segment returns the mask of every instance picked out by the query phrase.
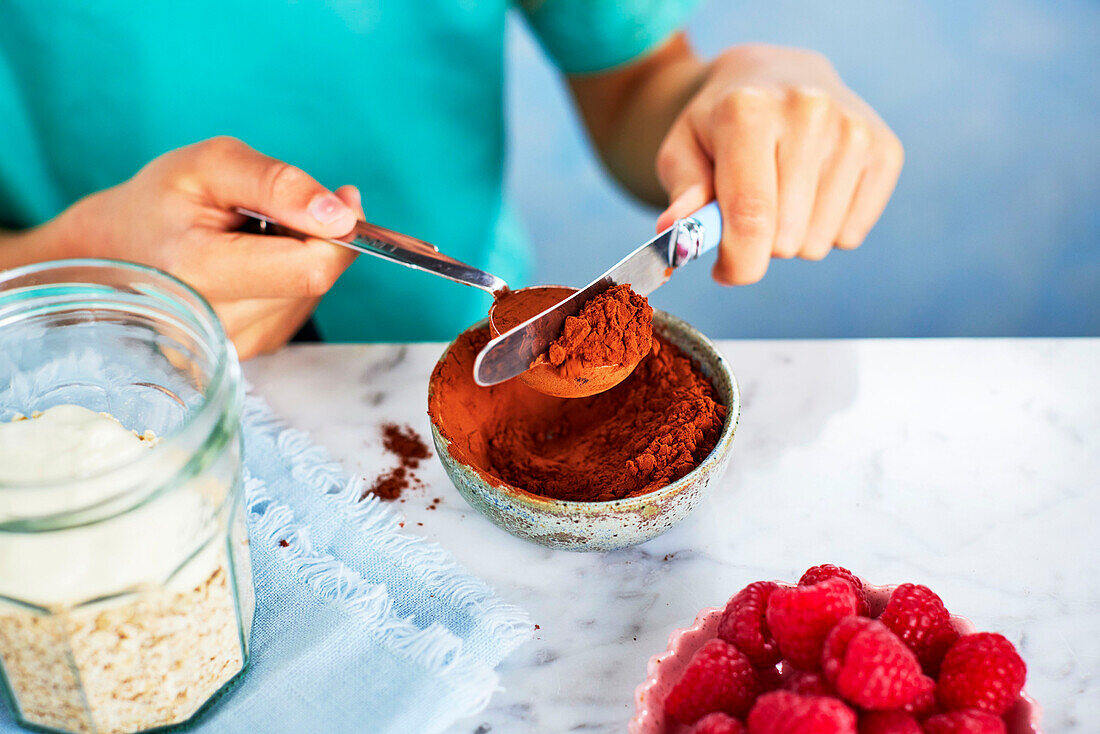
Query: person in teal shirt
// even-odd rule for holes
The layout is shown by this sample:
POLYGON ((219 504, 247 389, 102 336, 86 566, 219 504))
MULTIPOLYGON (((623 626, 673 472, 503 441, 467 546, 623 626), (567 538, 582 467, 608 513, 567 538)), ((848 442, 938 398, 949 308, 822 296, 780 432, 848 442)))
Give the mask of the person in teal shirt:
MULTIPOLYGON (((444 252, 520 284, 528 281, 529 252, 502 186, 505 152, 503 85, 506 0, 338 0, 288 3, 230 0, 165 3, 7 0, 0 5, 0 269, 65 257, 113 257, 161 267, 190 283, 212 301, 243 357, 281 347, 312 315, 323 338, 338 341, 448 339, 487 311, 485 294, 324 243, 243 234, 233 205, 258 210, 318 237, 344 236, 357 216, 437 244, 444 252)), ((857 247, 885 207, 903 162, 901 144, 880 118, 842 83, 828 62, 816 53, 762 45, 736 46, 710 60, 698 59, 680 28, 693 0, 518 0, 516 6, 567 80, 595 147, 610 172, 638 198, 666 208, 656 223, 661 227, 716 198, 724 212, 724 237, 713 275, 722 284, 746 284, 761 278, 772 256, 820 259, 834 247, 857 247)))

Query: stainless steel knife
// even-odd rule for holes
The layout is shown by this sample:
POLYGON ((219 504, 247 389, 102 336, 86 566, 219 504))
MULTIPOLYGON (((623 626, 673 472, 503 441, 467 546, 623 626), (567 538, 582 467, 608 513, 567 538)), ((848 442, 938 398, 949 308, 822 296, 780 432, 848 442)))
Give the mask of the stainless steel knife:
POLYGON ((674 270, 717 246, 721 239, 722 221, 717 203, 711 202, 687 218, 679 220, 648 242, 639 247, 598 278, 568 298, 490 341, 477 356, 474 367, 475 381, 482 386, 497 384, 523 373, 560 333, 566 318, 577 313, 589 299, 614 285, 629 284, 636 293, 647 295, 666 282, 674 270))
POLYGON ((507 282, 492 274, 468 265, 442 253, 434 246, 416 238, 359 220, 350 234, 344 239, 317 238, 287 226, 261 213, 235 206, 235 211, 247 218, 242 230, 262 234, 320 239, 336 245, 385 259, 493 293, 507 288, 507 282))

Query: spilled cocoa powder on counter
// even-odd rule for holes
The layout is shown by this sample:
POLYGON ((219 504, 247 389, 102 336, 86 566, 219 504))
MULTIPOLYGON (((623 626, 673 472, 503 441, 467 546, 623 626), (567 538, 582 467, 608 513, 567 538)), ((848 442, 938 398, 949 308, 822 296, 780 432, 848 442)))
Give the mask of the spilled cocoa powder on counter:
POLYGON ((372 494, 384 501, 392 501, 400 497, 405 490, 421 483, 412 472, 419 466, 420 462, 431 455, 427 446, 416 431, 410 427, 392 423, 382 424, 383 447, 398 458, 399 462, 397 466, 377 478, 371 487, 364 491, 359 500, 361 500, 372 494))
POLYGON ((727 414, 712 384, 681 350, 654 334, 650 351, 628 378, 610 390, 587 398, 556 398, 539 393, 515 379, 486 388, 474 383, 472 369, 477 353, 491 338, 488 328, 472 328, 459 337, 432 373, 428 412, 443 435, 449 440, 452 457, 472 466, 491 482, 508 484, 535 494, 564 500, 605 501, 640 495, 659 489, 689 472, 713 450, 727 414))

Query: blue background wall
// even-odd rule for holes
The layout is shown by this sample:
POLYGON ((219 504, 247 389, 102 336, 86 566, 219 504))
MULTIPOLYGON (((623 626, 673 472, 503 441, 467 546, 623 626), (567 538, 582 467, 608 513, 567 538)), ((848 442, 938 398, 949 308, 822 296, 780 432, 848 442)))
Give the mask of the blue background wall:
MULTIPOLYGON (((711 0, 700 8, 689 30, 698 48, 707 55, 738 42, 757 40, 814 48, 828 55, 849 85, 877 108, 906 145, 907 163, 892 203, 864 246, 853 253, 834 252, 823 262, 775 261, 761 284, 726 290, 709 279, 710 260, 689 266, 653 296, 653 304, 682 316, 715 337, 941 336, 970 335, 1100 335, 1100 3, 1085 0, 968 2, 925 0, 896 3, 865 0, 711 0)), ((588 149, 561 85, 520 23, 514 23, 510 35, 511 186, 539 255, 536 281, 581 285, 653 233, 654 213, 630 202, 604 176, 588 149)))

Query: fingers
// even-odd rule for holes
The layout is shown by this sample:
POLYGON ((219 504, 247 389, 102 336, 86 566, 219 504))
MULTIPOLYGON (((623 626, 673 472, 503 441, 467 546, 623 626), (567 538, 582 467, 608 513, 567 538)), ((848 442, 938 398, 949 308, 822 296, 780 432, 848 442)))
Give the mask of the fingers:
POLYGON ((194 183, 218 206, 225 209, 238 206, 260 211, 294 228, 319 237, 338 237, 347 234, 353 226, 357 214, 345 201, 328 190, 299 168, 262 154, 234 138, 218 137, 180 150, 194 183))
POLYGON ((286 344, 310 316, 318 303, 318 299, 252 299, 214 305, 242 360, 273 351, 286 344))
POLYGON ((854 249, 861 244, 881 215, 895 188, 904 160, 904 152, 900 142, 890 131, 883 131, 870 162, 865 170, 859 183, 845 221, 837 238, 836 245, 844 249, 854 249))
POLYGON ((717 282, 732 285, 756 283, 766 273, 777 229, 778 190, 776 154, 778 129, 775 97, 767 93, 743 88, 732 93, 716 106, 710 128, 713 132, 711 142, 715 161, 715 189, 723 218, 723 236, 713 274, 717 282))
POLYGON ((690 124, 685 120, 680 120, 675 123, 659 149, 656 160, 656 171, 659 180, 669 196, 670 204, 657 220, 656 231, 661 231, 672 225, 675 220, 688 216, 713 199, 713 165, 709 157, 700 145, 690 124))
POLYGON ((789 97, 786 103, 787 128, 778 145, 778 211, 777 232, 772 254, 781 258, 791 258, 798 254, 805 240, 814 206, 825 151, 827 147, 826 134, 832 110, 829 98, 824 93, 795 91, 789 97))
MULTIPOLYGON (((320 240, 308 240, 234 232, 224 232, 199 238, 180 253, 177 273, 200 289, 207 298, 216 301, 229 301, 237 299, 303 298, 318 298, 326 293, 357 256, 356 251, 320 240)), ((342 203, 361 215, 360 194, 354 186, 345 186, 336 191, 342 203)))
POLYGON ((867 160, 870 143, 870 134, 865 121, 846 116, 840 122, 838 146, 820 178, 813 212, 803 245, 798 255, 806 260, 822 260, 832 249, 839 236, 840 230, 851 207, 855 191, 867 160))
POLYGON ((248 298, 320 297, 325 294, 354 259, 355 252, 320 240, 307 240, 233 232, 209 236, 180 254, 176 272, 212 300, 230 300, 248 298))

